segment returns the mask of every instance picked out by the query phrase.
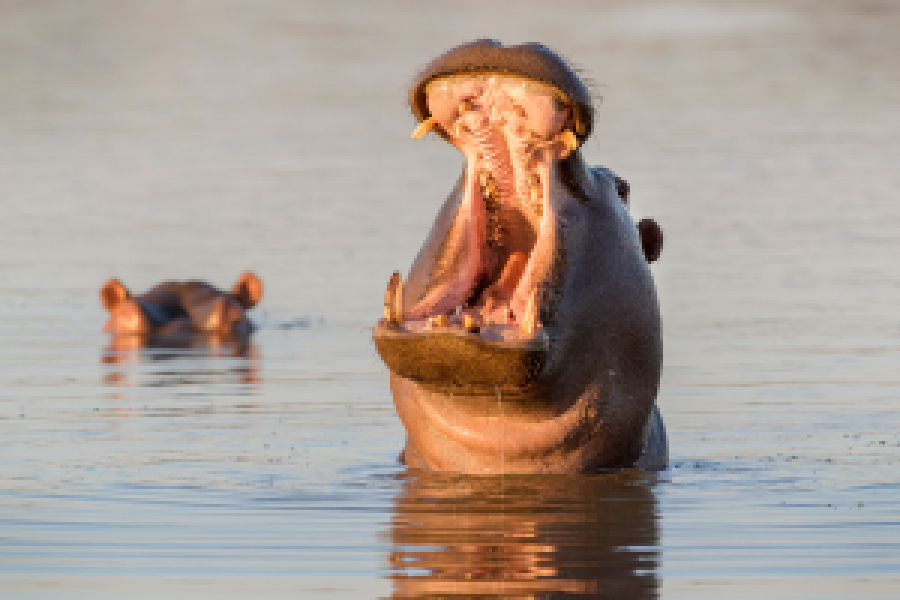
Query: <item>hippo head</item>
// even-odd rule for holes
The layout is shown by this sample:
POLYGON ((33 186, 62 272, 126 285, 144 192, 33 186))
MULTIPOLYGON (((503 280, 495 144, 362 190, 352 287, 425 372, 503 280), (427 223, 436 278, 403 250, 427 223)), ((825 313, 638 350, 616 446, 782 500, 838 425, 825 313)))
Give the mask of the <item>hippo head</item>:
POLYGON ((241 275, 229 293, 220 290, 207 283, 199 281, 165 282, 142 294, 134 295, 117 279, 109 279, 100 290, 101 303, 111 316, 103 329, 117 337, 131 336, 149 343, 180 345, 198 336, 212 336, 223 340, 247 337, 253 328, 245 313, 258 303, 262 294, 262 281, 253 273, 248 271, 241 275))
POLYGON ((464 154, 464 170, 413 264, 405 284, 397 273, 391 278, 385 298, 385 314, 373 332, 376 347, 391 372, 394 399, 409 436, 404 458, 409 466, 467 472, 587 472, 601 468, 632 466, 645 451, 661 364, 660 322, 654 288, 647 263, 658 255, 661 238, 652 220, 636 226, 626 211, 627 184, 604 168, 588 168, 578 151, 594 126, 589 90, 559 56, 538 43, 507 48, 492 40, 482 40, 453 49, 427 65, 409 92, 412 109, 420 123, 413 138, 434 131, 464 154))

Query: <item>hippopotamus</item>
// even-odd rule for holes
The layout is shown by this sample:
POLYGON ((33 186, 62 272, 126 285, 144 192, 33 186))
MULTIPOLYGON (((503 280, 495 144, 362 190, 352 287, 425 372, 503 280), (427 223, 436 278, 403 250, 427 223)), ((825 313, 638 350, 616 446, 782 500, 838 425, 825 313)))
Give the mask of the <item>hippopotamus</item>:
POLYGON ((667 462, 667 441, 656 401, 662 365, 661 317, 649 263, 660 255, 662 232, 652 219, 636 224, 627 211, 628 184, 607 168, 587 166, 580 151, 593 128, 591 93, 573 69, 551 49, 535 43, 507 47, 494 40, 480 40, 454 48, 429 63, 413 82, 408 99, 418 123, 413 138, 433 132, 460 150, 464 158, 461 176, 440 211, 405 280, 395 271, 385 294, 384 314, 373 330, 373 342, 389 370, 392 396, 408 437, 400 459, 408 468, 478 474, 519 473, 587 474, 612 469, 662 469, 667 462))
POLYGON ((162 282, 143 294, 132 295, 120 280, 114 278, 107 281, 100 291, 101 303, 111 316, 103 329, 117 338, 126 336, 140 341, 140 345, 181 346, 198 337, 212 337, 224 341, 245 341, 254 328, 245 313, 260 301, 263 289, 262 282, 255 273, 247 271, 240 276, 230 292, 225 292, 204 281, 162 282))

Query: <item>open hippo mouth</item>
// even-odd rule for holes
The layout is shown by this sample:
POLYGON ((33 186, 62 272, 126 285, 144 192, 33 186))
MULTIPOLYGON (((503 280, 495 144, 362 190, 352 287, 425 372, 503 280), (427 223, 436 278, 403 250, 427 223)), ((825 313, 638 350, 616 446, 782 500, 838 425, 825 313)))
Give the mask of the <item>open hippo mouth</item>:
MULTIPOLYGON (((551 344, 555 309, 564 274, 565 252, 561 240, 566 204, 578 201, 579 181, 589 177, 575 151, 589 130, 590 108, 577 100, 588 95, 572 72, 559 69, 555 56, 538 46, 520 48, 528 73, 459 64, 459 58, 447 54, 421 76, 414 90, 413 105, 423 120, 412 136, 419 139, 433 129, 465 155, 464 171, 413 266, 406 286, 397 273, 391 278, 385 298, 385 313, 374 333, 375 344, 387 365, 398 375, 431 387, 458 394, 484 394, 498 388, 524 388, 533 382, 544 365, 551 344)), ((497 47, 476 44, 479 65, 497 47)), ((504 47, 503 61, 510 63, 509 49, 504 47)))

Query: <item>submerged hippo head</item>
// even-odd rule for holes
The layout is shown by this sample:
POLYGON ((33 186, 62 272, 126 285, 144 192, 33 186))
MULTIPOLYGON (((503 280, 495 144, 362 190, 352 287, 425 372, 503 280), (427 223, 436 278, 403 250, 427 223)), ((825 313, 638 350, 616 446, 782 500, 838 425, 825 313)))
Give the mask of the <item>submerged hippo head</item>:
POLYGON ((593 128, 590 93, 573 71, 554 53, 538 44, 509 47, 483 40, 455 48, 429 64, 416 80, 409 96, 419 124, 413 138, 434 131, 461 151, 465 161, 462 176, 441 211, 404 284, 395 272, 385 297, 385 315, 373 332, 376 346, 390 370, 395 404, 409 434, 403 460, 411 467, 475 473, 512 472, 578 473, 637 465, 658 467, 665 463, 665 442, 654 404, 661 370, 661 324, 648 262, 658 256, 662 238, 654 222, 646 220, 636 227, 626 209, 627 184, 604 168, 588 168, 578 150, 593 128))
POLYGON ((111 316, 103 329, 115 336, 132 336, 143 344, 180 346, 199 336, 213 336, 225 340, 238 340, 249 335, 253 328, 245 312, 258 303, 262 294, 262 281, 253 273, 248 271, 241 275, 229 294, 207 283, 199 281, 165 282, 142 294, 134 295, 117 279, 109 279, 100 290, 101 302, 111 316))

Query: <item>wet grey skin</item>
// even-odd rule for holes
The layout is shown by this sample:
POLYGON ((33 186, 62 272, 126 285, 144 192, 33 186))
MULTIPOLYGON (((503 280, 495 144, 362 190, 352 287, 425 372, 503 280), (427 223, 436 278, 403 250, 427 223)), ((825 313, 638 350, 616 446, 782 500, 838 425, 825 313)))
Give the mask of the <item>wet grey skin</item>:
POLYGON ((395 272, 385 296, 385 314, 372 333, 377 349, 389 369, 395 405, 409 435, 401 459, 409 468, 477 474, 516 473, 592 473, 619 468, 663 469, 667 462, 667 443, 656 401, 662 362, 662 331, 657 299, 649 264, 660 255, 662 232, 651 219, 635 224, 627 210, 628 185, 606 168, 585 166, 579 149, 593 128, 590 94, 572 69, 552 51, 536 43, 508 48, 488 39, 457 47, 431 62, 415 81, 410 94, 412 109, 420 123, 414 138, 433 131, 458 148, 465 158, 461 178, 444 204, 405 281, 395 272))

